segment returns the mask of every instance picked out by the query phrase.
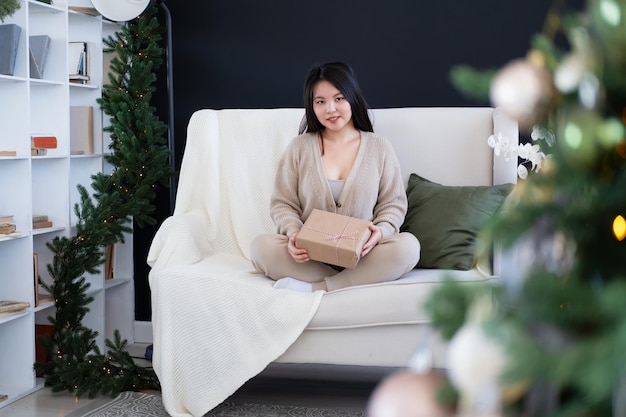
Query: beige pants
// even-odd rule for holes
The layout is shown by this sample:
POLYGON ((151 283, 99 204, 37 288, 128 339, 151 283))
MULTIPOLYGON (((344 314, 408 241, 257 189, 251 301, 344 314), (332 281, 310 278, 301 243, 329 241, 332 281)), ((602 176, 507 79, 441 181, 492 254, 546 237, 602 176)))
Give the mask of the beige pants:
POLYGON ((339 271, 321 262, 313 261, 302 263, 295 262, 287 250, 288 236, 277 234, 258 235, 253 241, 251 247, 251 255, 252 263, 258 271, 275 280, 287 277, 292 277, 302 281, 313 283, 313 290, 321 289, 329 291, 351 286, 369 284, 394 280, 415 267, 419 259, 420 251, 420 244, 416 237, 409 233, 400 233, 384 239, 362 258, 354 269, 344 269, 339 271))

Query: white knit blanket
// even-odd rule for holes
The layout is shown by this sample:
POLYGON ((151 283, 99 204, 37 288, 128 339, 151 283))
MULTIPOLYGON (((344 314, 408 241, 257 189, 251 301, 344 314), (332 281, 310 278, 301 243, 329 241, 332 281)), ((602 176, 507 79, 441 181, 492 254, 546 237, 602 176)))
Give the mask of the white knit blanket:
POLYGON ((189 416, 199 417, 215 407, 284 352, 298 337, 316 312, 322 296, 321 291, 312 294, 273 289, 271 280, 255 272, 249 260, 250 241, 258 234, 275 232, 269 213, 269 198, 272 191, 275 168, 283 149, 296 134, 303 113, 302 109, 258 110, 202 110, 194 113, 189 123, 187 140, 178 186, 175 212, 160 227, 152 243, 147 261, 152 267, 149 278, 152 295, 152 317, 154 346, 153 364, 162 386, 163 403, 169 414, 176 417, 189 416))

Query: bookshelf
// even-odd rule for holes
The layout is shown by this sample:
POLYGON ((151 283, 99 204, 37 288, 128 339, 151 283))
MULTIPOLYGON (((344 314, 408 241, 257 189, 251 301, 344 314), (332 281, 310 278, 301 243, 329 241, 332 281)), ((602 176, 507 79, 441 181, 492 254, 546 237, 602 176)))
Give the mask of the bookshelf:
MULTIPOLYGON (((89 7, 90 3, 83 0, 54 0, 50 5, 34 0, 22 0, 20 9, 2 24, 15 24, 21 27, 17 57, 13 74, 0 76, 0 151, 14 151, 14 156, 0 156, 0 186, 10 198, 0 199, 0 215, 12 215, 20 235, 15 237, 0 236, 0 300, 28 301, 32 306, 21 312, 0 317, 0 394, 8 394, 8 399, 0 403, 1 408, 42 387, 44 381, 37 378, 33 369, 36 358, 35 325, 48 324, 47 317, 54 314, 54 302, 43 298, 36 307, 33 253, 37 253, 39 276, 48 283, 51 279, 46 267, 52 260, 52 254, 45 244, 56 236, 71 236, 76 223, 73 207, 79 198, 76 187, 79 183, 90 190, 92 173, 110 170, 104 159, 107 149, 108 138, 103 137, 102 128, 106 123, 96 101, 100 97, 105 63, 102 52, 102 38, 119 30, 119 24, 107 21, 100 16, 76 12, 72 6, 89 7), (90 129, 93 136, 93 152, 71 153, 70 142, 71 131, 70 112, 71 106, 93 107, 90 129), (88 46, 88 65, 90 80, 85 85, 69 82, 69 42, 86 42, 88 46), (30 36, 47 35, 50 40, 42 78, 31 78, 30 36), (57 148, 46 149, 45 155, 31 155, 31 135, 51 135, 57 138, 57 148), (47 215, 52 227, 33 228, 33 215, 47 215)), ((132 235, 128 235, 125 243, 116 245, 114 263, 114 279, 105 279, 104 272, 87 277, 94 300, 83 323, 99 333, 97 344, 105 352, 105 338, 112 338, 114 329, 119 329, 123 338, 133 341, 134 299, 132 279, 132 235)))

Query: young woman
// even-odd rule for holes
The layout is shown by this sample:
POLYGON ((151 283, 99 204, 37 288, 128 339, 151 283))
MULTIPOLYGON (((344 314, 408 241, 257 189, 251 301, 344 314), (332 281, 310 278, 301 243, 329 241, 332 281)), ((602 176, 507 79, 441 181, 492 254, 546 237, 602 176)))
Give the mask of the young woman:
POLYGON ((351 67, 343 62, 331 62, 312 68, 307 77, 304 89, 306 122, 300 135, 291 141, 279 163, 272 196, 270 212, 279 234, 258 236, 252 241, 251 256, 255 268, 276 281, 273 287, 304 291, 334 290, 346 287, 394 280, 415 267, 419 259, 420 244, 413 234, 398 232, 407 211, 407 201, 398 161, 391 144, 384 138, 374 134, 367 107, 351 67), (372 221, 370 237, 363 247, 360 260, 355 269, 343 269, 308 259, 307 250, 295 246, 296 237, 313 208, 372 221))

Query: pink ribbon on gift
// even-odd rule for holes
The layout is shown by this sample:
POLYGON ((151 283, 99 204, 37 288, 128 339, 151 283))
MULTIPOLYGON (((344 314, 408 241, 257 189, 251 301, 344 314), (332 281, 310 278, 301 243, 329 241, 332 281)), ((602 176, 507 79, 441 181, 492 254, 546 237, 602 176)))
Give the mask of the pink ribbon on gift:
POLYGON ((338 247, 342 239, 349 239, 354 241, 359 240, 355 236, 359 231, 354 231, 346 234, 346 232, 352 220, 350 219, 346 224, 342 232, 338 234, 332 234, 322 230, 314 229, 316 228, 306 227, 306 228, 322 234, 329 235, 325 240, 331 240, 335 242, 336 254, 336 264, 340 263, 339 262, 339 254, 338 247))

